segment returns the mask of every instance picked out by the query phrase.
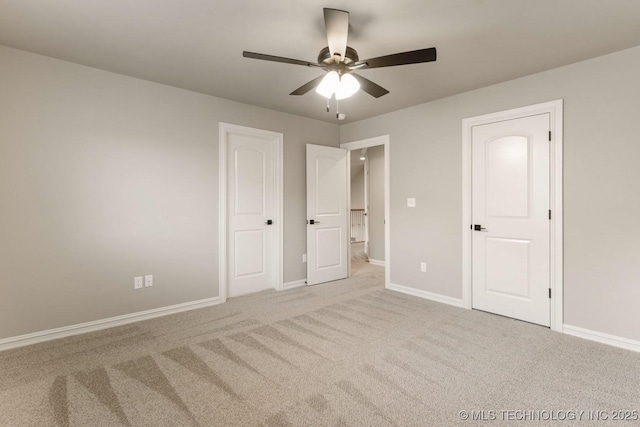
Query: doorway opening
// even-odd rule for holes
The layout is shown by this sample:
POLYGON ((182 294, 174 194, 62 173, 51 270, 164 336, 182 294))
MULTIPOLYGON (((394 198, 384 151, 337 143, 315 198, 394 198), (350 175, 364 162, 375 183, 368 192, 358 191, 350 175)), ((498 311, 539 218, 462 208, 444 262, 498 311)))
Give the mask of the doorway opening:
POLYGON ((348 271, 350 276, 361 266, 369 264, 385 267, 385 287, 389 287, 390 281, 390 232, 389 209, 389 135, 385 135, 377 137, 341 144, 341 148, 348 150, 348 173, 347 196, 350 214, 348 271))

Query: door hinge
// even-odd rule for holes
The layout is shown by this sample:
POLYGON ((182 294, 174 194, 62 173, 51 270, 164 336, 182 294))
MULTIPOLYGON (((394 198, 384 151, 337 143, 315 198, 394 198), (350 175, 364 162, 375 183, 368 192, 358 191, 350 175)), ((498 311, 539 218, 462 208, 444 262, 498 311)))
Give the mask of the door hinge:
POLYGON ((551 135, 552 137, 552 134, 550 130, 548 133, 548 140, 551 141, 552 139, 551 135))
POLYGON ((552 297, 552 292, 551 288, 549 288, 548 293, 550 300, 552 297))
POLYGON ((550 220, 552 219, 551 210, 549 210, 548 213, 548 219, 550 220))

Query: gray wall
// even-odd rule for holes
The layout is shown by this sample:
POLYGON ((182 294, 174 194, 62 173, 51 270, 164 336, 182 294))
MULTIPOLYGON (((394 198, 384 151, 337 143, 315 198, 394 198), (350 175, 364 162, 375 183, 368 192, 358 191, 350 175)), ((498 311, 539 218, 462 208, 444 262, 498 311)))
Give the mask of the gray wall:
POLYGON ((564 98, 565 323, 639 341, 640 261, 640 199, 634 186, 640 181, 640 119, 640 47, 459 95, 340 127, 101 71, 0 46, 0 339, 209 297, 217 296, 217 254, 218 121, 227 122, 285 133, 285 282, 306 277, 300 254, 305 253, 304 152, 306 143, 337 145, 338 133, 342 143, 390 133, 391 185, 391 282, 460 299, 461 293, 461 120, 466 117, 564 98), (141 291, 133 291, 133 276, 154 273, 155 287, 141 291), (416 197, 417 208, 406 208, 406 197, 416 197), (419 273, 420 261, 427 261, 427 273, 419 273))
POLYGON ((339 131, 337 126, 110 73, 5 47, 0 47, 0 339, 14 336, 217 296, 218 292, 218 125, 220 121, 284 133, 284 194, 284 282, 305 279, 306 272, 300 256, 306 252, 305 143, 338 146, 339 131), (133 277, 153 273, 154 287, 133 291, 133 277))
POLYGON ((640 217, 640 198, 636 187, 640 181, 640 101, 640 46, 609 55, 409 108, 367 120, 341 126, 340 133, 342 143, 390 133, 391 231, 391 282, 456 298, 462 298, 461 274, 462 242, 461 123, 463 118, 564 98, 564 323, 635 340, 640 340, 640 229, 637 225, 640 217), (417 208, 406 208, 406 197, 416 197, 417 208), (419 273, 420 261, 427 261, 427 273, 419 273))
POLYGON ((351 180, 350 189, 351 209, 364 209, 364 201, 365 203, 364 194, 364 170, 363 161, 359 160, 360 154, 355 150, 351 152, 351 180))
POLYGON ((369 163, 369 258, 378 261, 385 261, 385 250, 384 185, 384 146, 375 146, 369 148, 367 152, 369 163))

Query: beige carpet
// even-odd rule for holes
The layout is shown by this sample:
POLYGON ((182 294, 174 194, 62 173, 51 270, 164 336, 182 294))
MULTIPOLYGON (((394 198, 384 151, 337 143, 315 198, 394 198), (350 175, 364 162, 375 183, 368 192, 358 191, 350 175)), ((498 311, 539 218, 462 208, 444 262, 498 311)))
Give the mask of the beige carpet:
MULTIPOLYGON (((481 312, 459 309, 382 289, 384 269, 364 264, 354 266, 355 275, 347 280, 281 292, 272 291, 228 300, 226 304, 0 353, 0 426, 391 426, 504 425, 514 423, 502 419, 519 414, 499 411, 530 411, 532 415, 562 417, 562 411, 640 410, 640 354, 554 333, 545 328, 481 312), (490 421, 461 420, 460 412, 477 411, 471 416, 497 419, 490 421)), ((534 425, 635 425, 639 423, 612 420, 600 422, 549 420, 534 425)))
POLYGON ((369 259, 366 253, 364 248, 365 244, 364 242, 355 242, 351 244, 351 256, 352 262, 359 263, 368 263, 369 259))

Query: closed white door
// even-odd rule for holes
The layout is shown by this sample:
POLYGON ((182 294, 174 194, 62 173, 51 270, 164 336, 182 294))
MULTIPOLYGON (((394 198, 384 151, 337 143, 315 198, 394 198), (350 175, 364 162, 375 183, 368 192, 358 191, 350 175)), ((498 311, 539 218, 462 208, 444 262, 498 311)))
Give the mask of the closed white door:
POLYGON ((277 275, 275 270, 274 253, 275 232, 277 219, 275 205, 277 201, 274 196, 275 176, 274 159, 276 151, 276 141, 273 137, 260 135, 257 131, 237 131, 226 133, 227 155, 227 187, 228 249, 227 253, 228 267, 228 295, 232 297, 274 288, 277 275))
POLYGON ((347 244, 349 239, 347 203, 347 153, 345 149, 307 144, 306 151, 307 195, 307 284, 311 285, 346 278, 348 270, 348 259, 347 244))
POLYGON ((474 308, 546 326, 550 326, 550 209, 550 143, 549 138, 550 114, 541 114, 532 116, 474 126, 472 132, 472 302, 474 308))

